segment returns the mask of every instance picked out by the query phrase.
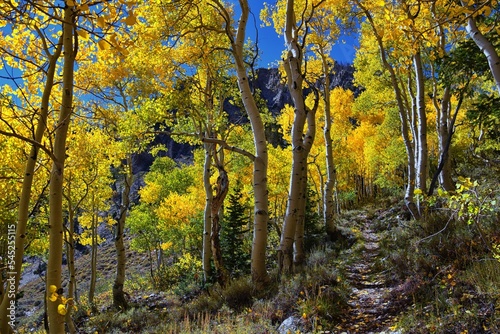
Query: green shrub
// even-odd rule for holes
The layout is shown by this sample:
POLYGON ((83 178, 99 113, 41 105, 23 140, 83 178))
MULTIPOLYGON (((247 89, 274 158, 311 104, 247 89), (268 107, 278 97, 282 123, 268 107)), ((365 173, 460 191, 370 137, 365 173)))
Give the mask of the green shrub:
POLYGON ((157 289, 165 291, 172 290, 179 294, 183 294, 193 290, 198 290, 201 285, 202 275, 200 274, 202 271, 202 264, 200 259, 188 252, 184 252, 172 265, 163 265, 155 271, 153 278, 154 285, 157 289))
POLYGON ((225 302, 229 307, 237 312, 240 312, 247 308, 251 307, 253 303, 253 290, 254 292, 253 284, 249 278, 250 277, 244 277, 231 281, 230 283, 222 292, 223 297, 225 302))

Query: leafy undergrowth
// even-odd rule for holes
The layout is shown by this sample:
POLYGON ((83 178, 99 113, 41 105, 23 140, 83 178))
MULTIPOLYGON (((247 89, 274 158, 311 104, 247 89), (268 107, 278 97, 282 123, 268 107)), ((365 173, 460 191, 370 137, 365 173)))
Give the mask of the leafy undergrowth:
POLYGON ((171 293, 146 292, 132 296, 132 309, 122 312, 110 309, 82 320, 80 326, 85 328, 85 332, 114 333, 274 333, 285 318, 295 315, 300 319, 300 328, 304 331, 315 332, 323 328, 327 328, 339 320, 346 307, 348 289, 341 276, 333 266, 334 250, 324 247, 311 252, 307 271, 286 279, 287 284, 279 284, 273 274, 265 291, 258 292, 253 290, 250 278, 244 277, 234 280, 224 290, 215 285, 188 298, 171 293))
MULTIPOLYGON (((287 317, 296 316, 302 331, 314 332, 331 327, 340 320, 346 308, 349 288, 334 260, 340 251, 330 243, 325 242, 309 253, 308 265, 302 274, 282 278, 283 284, 279 284, 277 276, 271 273, 266 289, 260 292, 254 291, 249 277, 245 276, 234 280, 224 290, 217 285, 203 289, 195 282, 183 282, 167 291, 157 291, 149 275, 148 260, 143 254, 129 252, 128 261, 128 275, 125 287, 129 300, 130 308, 124 311, 113 309, 111 291, 114 274, 114 251, 112 243, 101 246, 99 250, 100 263, 96 296, 95 310, 90 307, 86 294, 89 269, 89 258, 87 254, 76 260, 79 286, 78 310, 74 316, 76 328, 83 333, 273 333, 287 317)), ((43 303, 44 281, 38 277, 22 287, 25 296, 19 301, 25 311, 18 333, 43 333, 43 303)), ((349 228, 343 232, 349 234, 349 228)))
MULTIPOLYGON (((83 292, 85 278, 80 276, 81 290, 79 309, 75 318, 76 326, 81 333, 275 333, 285 320, 294 319, 293 333, 500 333, 500 263, 494 255, 500 241, 499 218, 498 208, 460 216, 457 207, 450 206, 449 197, 425 203, 425 211, 421 221, 410 220, 403 204, 393 202, 389 208, 368 207, 347 212, 338 218, 338 229, 343 237, 335 242, 319 239, 308 256, 307 266, 302 273, 282 278, 280 283, 272 270, 266 291, 255 292, 248 276, 233 280, 225 290, 216 285, 202 289, 197 282, 182 282, 182 288, 176 287, 163 292, 155 289, 148 272, 147 259, 142 255, 131 252, 128 263, 130 275, 125 285, 131 308, 125 311, 117 311, 112 308, 111 286, 114 272, 112 247, 101 249, 101 262, 107 263, 100 271, 97 297, 97 311, 92 311, 83 292), (468 220, 472 215, 478 215, 478 225, 468 220)), ((43 303, 39 303, 24 321, 21 332, 41 332, 43 303)), ((26 304, 43 299, 43 282, 32 282, 25 286, 26 304)), ((478 198, 486 198, 492 203, 495 197, 479 186, 471 185, 467 192, 476 191, 478 198)), ((80 272, 88 272, 87 256, 83 256, 76 261, 80 272)))
POLYGON ((462 177, 459 181, 457 193, 449 194, 442 192, 436 197, 421 199, 424 213, 420 221, 402 219, 398 214, 395 219, 389 220, 379 219, 381 234, 381 248, 386 264, 394 274, 394 279, 403 281, 392 293, 392 300, 399 300, 405 310, 397 316, 397 327, 406 333, 500 333, 500 262, 495 248, 500 240, 500 213, 498 205, 498 189, 493 190, 488 186, 482 186, 478 183, 462 177), (391 223, 387 230, 387 222, 391 223))

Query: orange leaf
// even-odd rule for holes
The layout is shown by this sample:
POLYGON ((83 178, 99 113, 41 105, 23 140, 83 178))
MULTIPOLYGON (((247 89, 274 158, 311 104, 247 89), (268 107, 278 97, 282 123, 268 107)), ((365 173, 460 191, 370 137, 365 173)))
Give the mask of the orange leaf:
POLYGON ((104 40, 100 40, 99 42, 98 40, 98 46, 99 50, 106 50, 110 49, 110 44, 104 40))
POLYGON ((124 19, 124 23, 125 23, 130 26, 134 25, 137 21, 136 17, 133 12, 134 11, 130 11, 128 16, 124 19))

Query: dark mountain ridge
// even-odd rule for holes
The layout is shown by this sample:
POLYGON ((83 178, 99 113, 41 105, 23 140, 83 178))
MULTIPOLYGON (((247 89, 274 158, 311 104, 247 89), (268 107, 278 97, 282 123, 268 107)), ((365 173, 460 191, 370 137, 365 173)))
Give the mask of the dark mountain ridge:
MULTIPOLYGON (((273 117, 277 117, 286 104, 293 104, 291 96, 286 84, 280 75, 278 68, 260 68, 256 70, 256 78, 251 80, 252 87, 257 91, 260 91, 260 96, 265 103, 269 111, 273 117)), ((165 155, 179 162, 190 162, 192 158, 192 151, 193 147, 187 144, 177 143, 168 134, 159 134, 151 145, 153 146, 161 144, 167 148, 165 155)), ((345 64, 335 63, 330 78, 330 88, 341 87, 345 89, 349 89, 355 92, 359 90, 353 83, 354 67, 349 64, 345 64)), ((148 152, 144 152, 133 156, 133 173, 135 174, 148 171, 155 157, 148 152)), ((245 111, 236 104, 231 104, 227 99, 224 108, 229 116, 230 123, 244 123, 248 122, 245 111)), ((273 129, 269 129, 269 141, 274 145, 279 145, 280 137, 276 136, 273 129)), ((319 89, 320 84, 318 81, 317 85, 319 89)))

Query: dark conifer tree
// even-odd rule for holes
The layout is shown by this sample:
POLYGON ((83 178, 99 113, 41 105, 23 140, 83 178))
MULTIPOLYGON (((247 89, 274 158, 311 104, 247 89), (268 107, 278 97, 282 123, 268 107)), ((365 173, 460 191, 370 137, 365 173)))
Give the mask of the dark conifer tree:
POLYGON ((248 247, 249 241, 246 240, 249 232, 249 218, 246 213, 247 207, 241 201, 242 196, 240 186, 238 183, 234 192, 228 196, 229 204, 228 202, 227 213, 221 231, 221 242, 223 257, 223 262, 231 277, 237 277, 248 272, 250 257, 250 248, 248 247))

